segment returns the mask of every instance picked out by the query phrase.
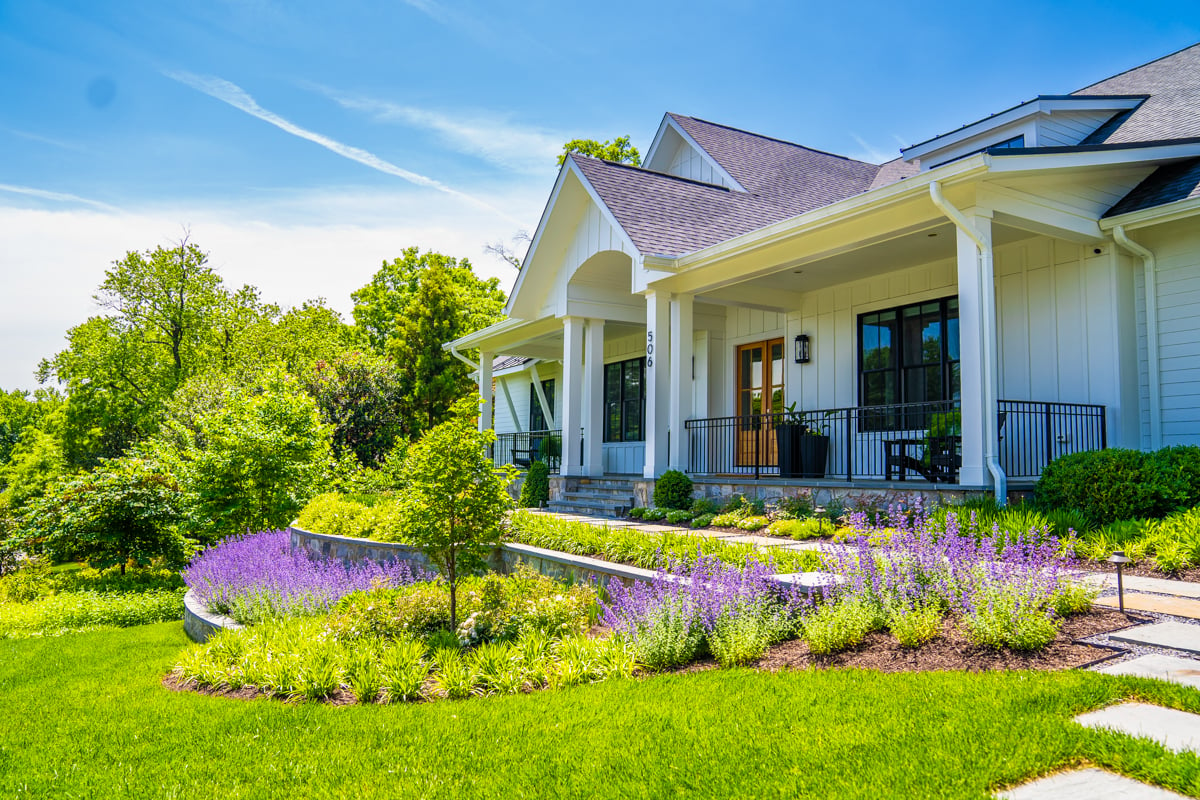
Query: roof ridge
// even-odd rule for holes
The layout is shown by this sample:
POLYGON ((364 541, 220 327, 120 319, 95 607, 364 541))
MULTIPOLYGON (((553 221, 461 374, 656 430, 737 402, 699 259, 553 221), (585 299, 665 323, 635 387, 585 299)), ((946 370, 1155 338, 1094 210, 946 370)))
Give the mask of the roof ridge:
POLYGON ((664 178, 674 181, 691 184, 703 187, 716 189, 729 193, 733 193, 729 187, 694 179, 687 178, 656 170, 652 170, 641 166, 598 158, 573 151, 569 156, 575 158, 596 162, 611 166, 644 173, 650 175, 664 178))
POLYGON ((1078 95, 1093 87, 1152 65, 1170 58, 1197 47, 1200 47, 1200 42, 1196 42, 1177 50, 1144 63, 1127 69, 1117 73, 1093 82, 1069 94, 1073 95, 1078 95))
POLYGON ((822 150, 787 140, 708 120, 688 115, 677 114, 673 112, 667 112, 670 117, 677 118, 681 117, 705 124, 759 138, 780 143, 812 152, 868 166, 877 167, 881 165, 859 160, 848 156, 822 150))

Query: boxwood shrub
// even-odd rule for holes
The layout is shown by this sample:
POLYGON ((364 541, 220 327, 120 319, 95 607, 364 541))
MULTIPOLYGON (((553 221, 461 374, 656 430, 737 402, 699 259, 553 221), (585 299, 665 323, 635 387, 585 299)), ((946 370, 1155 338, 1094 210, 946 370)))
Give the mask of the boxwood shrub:
POLYGON ((1098 527, 1120 520, 1163 517, 1177 510, 1190 507, 1200 502, 1200 447, 1179 446, 1164 449, 1150 454, 1128 449, 1111 449, 1077 453, 1055 459, 1044 469, 1035 489, 1038 503, 1045 509, 1072 509, 1082 514, 1091 525, 1098 527))
POLYGON ((546 463, 536 459, 530 464, 521 489, 518 506, 525 508, 539 508, 549 500, 549 471, 546 463))
POLYGON ((688 476, 677 470, 667 470, 655 483, 653 498, 656 507, 677 510, 685 510, 690 509, 693 503, 693 482, 688 476))

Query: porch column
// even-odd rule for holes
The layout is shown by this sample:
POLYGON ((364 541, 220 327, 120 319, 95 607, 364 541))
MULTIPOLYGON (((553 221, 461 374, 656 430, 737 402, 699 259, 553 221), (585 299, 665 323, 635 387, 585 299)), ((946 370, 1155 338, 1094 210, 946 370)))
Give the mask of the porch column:
POLYGON ((996 445, 988 446, 989 436, 994 442, 997 405, 995 390, 997 381, 994 282, 992 263, 991 211, 985 209, 964 209, 964 215, 986 246, 982 254, 974 241, 962 229, 956 229, 959 303, 962 454, 959 482, 964 485, 987 486, 992 482, 986 466, 986 456, 996 445))
POLYGON ((646 294, 647 305, 645 417, 644 421, 645 455, 643 474, 645 478, 655 478, 667 469, 667 457, 670 393, 670 374, 669 297, 661 291, 651 291, 646 294))
POLYGON ((670 373, 669 424, 671 433, 669 445, 669 460, 670 468, 685 472, 688 467, 689 439, 684 423, 691 416, 693 384, 693 294, 677 294, 670 301, 670 373))
POLYGON ((563 391, 561 435, 562 439, 560 473, 565 476, 576 476, 582 474, 580 439, 580 431, 582 426, 583 368, 583 344, 584 320, 576 317, 563 317, 563 391))
POLYGON ((604 403, 603 388, 604 343, 604 320, 600 319, 587 319, 585 350, 585 371, 586 413, 583 442, 584 474, 591 476, 602 476, 604 471, 603 454, 604 403))
POLYGON ((493 353, 480 350, 479 355, 479 367, 477 375, 477 383, 478 391, 482 399, 478 420, 478 430, 483 431, 493 429, 493 386, 492 373, 493 353))

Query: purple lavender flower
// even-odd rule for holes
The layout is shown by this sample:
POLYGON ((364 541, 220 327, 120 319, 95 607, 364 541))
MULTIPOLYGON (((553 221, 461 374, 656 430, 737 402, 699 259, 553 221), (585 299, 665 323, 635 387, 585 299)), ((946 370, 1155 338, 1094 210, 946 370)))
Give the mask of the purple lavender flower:
POLYGON ((230 537, 199 555, 182 574, 186 584, 211 611, 228 614, 242 622, 253 622, 273 617, 313 614, 328 610, 348 593, 383 586, 394 587, 432 578, 430 574, 397 560, 383 564, 366 561, 359 564, 345 565, 337 559, 315 557, 302 550, 292 551, 287 531, 269 531, 251 535, 230 537))

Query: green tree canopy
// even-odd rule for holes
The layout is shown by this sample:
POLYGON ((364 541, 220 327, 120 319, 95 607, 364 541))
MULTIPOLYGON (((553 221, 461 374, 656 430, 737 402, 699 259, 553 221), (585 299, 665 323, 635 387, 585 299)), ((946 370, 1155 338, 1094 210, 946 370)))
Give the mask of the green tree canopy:
POLYGON ((376 467, 383 463, 403 433, 403 373, 391 362, 374 354, 354 352, 329 361, 319 361, 305 378, 306 388, 317 404, 325 421, 332 426, 332 443, 335 455, 341 457, 348 453, 353 455, 361 466, 376 467))
POLYGON ((564 144, 563 151, 557 158, 558 167, 563 165, 568 154, 575 153, 618 163, 625 163, 640 167, 641 159, 639 151, 631 143, 630 136, 623 136, 611 141, 600 142, 593 139, 574 139, 564 144))

